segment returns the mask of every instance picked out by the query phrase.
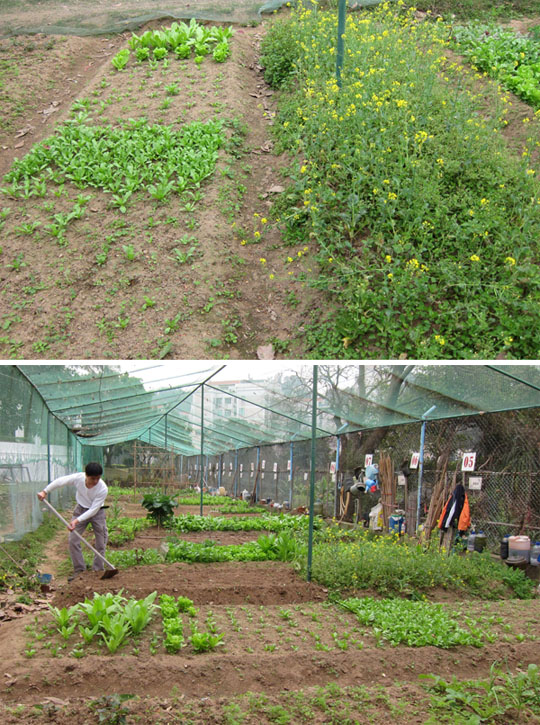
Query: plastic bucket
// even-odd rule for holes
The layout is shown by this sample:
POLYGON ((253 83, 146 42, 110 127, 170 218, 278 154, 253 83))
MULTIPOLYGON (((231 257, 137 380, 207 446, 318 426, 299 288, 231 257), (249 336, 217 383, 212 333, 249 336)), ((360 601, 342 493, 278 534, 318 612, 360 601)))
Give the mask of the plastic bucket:
POLYGON ((536 541, 531 548, 530 553, 530 564, 533 566, 540 566, 540 542, 536 541))
POLYGON ((529 562, 531 544, 530 546, 530 540, 528 536, 509 536, 509 559, 524 559, 529 562))
POLYGON ((474 551, 478 552, 482 552, 484 550, 486 543, 486 536, 483 531, 479 531, 476 535, 474 541, 474 551))

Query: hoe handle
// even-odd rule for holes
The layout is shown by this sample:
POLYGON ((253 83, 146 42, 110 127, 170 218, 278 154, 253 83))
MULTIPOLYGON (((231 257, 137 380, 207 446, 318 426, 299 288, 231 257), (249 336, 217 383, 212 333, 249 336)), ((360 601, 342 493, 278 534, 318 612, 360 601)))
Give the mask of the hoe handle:
MULTIPOLYGON (((85 544, 112 569, 116 568, 99 552, 75 530, 71 531, 85 544)), ((62 515, 44 498, 42 501, 57 518, 61 521, 68 527, 69 525, 62 515)))

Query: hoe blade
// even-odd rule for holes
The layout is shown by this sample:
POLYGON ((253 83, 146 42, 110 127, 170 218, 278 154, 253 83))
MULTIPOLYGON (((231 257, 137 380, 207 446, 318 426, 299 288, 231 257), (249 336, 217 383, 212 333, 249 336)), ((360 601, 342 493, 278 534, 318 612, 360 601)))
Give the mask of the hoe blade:
POLYGON ((119 573, 119 570, 115 568, 111 569, 109 569, 105 570, 103 575, 100 579, 106 579, 111 578, 115 576, 119 573))

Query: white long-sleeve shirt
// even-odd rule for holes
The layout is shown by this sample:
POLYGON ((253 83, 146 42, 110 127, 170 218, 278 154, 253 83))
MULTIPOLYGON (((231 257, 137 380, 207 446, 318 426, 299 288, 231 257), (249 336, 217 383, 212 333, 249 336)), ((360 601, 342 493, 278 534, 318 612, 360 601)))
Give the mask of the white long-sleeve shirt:
POLYGON ((96 486, 89 488, 86 487, 86 473, 80 472, 57 478, 47 485, 43 490, 47 493, 57 488, 67 485, 74 485, 76 490, 76 500, 79 505, 88 509, 88 510, 76 517, 80 521, 84 521, 93 517, 103 505, 108 493, 108 488, 104 481, 100 478, 96 486))

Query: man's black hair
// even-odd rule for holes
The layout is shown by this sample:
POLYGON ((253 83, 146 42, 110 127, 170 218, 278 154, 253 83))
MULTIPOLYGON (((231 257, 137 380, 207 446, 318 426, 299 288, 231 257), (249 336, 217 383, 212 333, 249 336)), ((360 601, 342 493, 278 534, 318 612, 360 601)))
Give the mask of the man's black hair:
POLYGON ((103 469, 100 463, 96 462, 90 462, 85 466, 85 471, 86 475, 91 476, 101 476, 103 472, 103 469))

